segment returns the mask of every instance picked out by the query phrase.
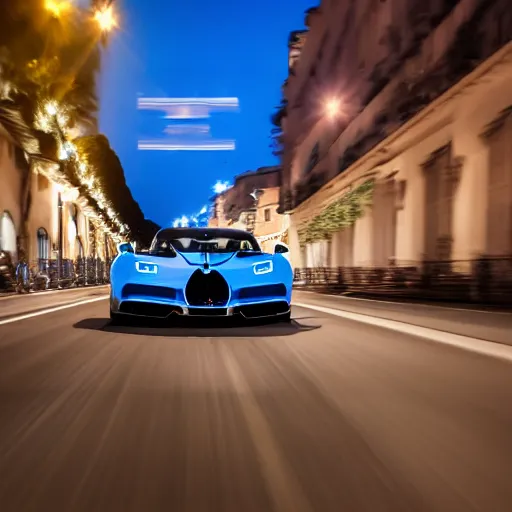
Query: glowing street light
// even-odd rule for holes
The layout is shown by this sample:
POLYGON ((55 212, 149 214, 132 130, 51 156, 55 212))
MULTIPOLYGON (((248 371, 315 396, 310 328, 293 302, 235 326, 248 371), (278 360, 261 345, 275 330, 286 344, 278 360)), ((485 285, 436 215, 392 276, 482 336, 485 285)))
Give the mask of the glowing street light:
POLYGON ((110 5, 97 10, 94 15, 94 17, 99 26, 102 31, 107 32, 111 31, 112 29, 116 27, 116 19, 114 14, 113 7, 110 5))
POLYGON ((325 106, 325 110, 328 117, 332 119, 336 118, 339 115, 340 111, 340 101, 336 98, 331 98, 326 102, 325 106))
POLYGON ((46 112, 49 116, 54 117, 56 116, 58 112, 58 108, 56 103, 54 101, 50 101, 46 103, 45 108, 46 112))
POLYGON ((60 18, 60 16, 71 8, 71 4, 70 0, 46 0, 45 5, 46 10, 50 12, 55 18, 60 18))

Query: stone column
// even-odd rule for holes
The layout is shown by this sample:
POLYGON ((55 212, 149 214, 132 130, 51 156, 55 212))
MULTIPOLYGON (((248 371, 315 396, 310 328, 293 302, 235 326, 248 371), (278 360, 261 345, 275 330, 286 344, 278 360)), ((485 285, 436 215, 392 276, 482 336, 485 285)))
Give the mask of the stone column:
POLYGON ((302 255, 303 255, 302 249, 300 245, 297 227, 294 221, 293 214, 290 216, 289 229, 288 227, 289 239, 290 255, 292 267, 295 269, 298 268, 303 268, 305 265, 302 255))
POLYGON ((496 256, 510 255, 512 251, 512 109, 503 113, 503 114, 488 126, 484 136, 489 148, 489 154, 487 199, 487 232, 486 243, 487 255, 496 256))

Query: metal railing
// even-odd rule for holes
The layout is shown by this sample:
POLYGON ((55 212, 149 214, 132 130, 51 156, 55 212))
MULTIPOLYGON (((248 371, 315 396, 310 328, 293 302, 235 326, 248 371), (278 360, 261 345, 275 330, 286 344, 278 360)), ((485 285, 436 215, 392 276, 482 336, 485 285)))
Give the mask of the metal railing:
POLYGON ((110 269, 111 261, 104 261, 98 258, 80 258, 76 260, 63 259, 59 267, 58 259, 40 259, 34 262, 20 262, 14 265, 8 253, 2 252, 0 256, 0 292, 23 292, 51 289, 60 289, 108 284, 110 280, 110 269))
POLYGON ((352 294, 362 296, 370 296, 384 298, 402 298, 429 301, 448 301, 512 306, 512 256, 494 258, 490 257, 461 261, 427 261, 415 264, 394 264, 387 267, 324 267, 295 269, 294 288, 327 293, 352 294))

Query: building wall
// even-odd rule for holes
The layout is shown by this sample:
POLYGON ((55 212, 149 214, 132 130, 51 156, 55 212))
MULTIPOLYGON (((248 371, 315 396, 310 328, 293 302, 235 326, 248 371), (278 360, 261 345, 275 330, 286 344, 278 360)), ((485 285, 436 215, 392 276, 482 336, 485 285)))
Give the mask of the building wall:
POLYGON ((20 233, 21 223, 21 197, 22 177, 20 172, 15 166, 14 148, 13 144, 0 131, 0 249, 8 250, 16 261, 17 254, 17 242, 13 232, 12 223, 17 237, 20 233))
POLYGON ((272 234, 280 232, 283 228, 284 216, 277 213, 277 209, 279 204, 279 187, 272 187, 274 188, 263 189, 263 193, 260 198, 256 215, 256 221, 254 234, 258 237, 272 234))
POLYGON ((48 248, 47 253, 49 258, 56 257, 56 253, 53 250, 53 244, 58 244, 58 195, 56 186, 49 180, 45 176, 34 171, 32 175, 32 200, 28 223, 29 249, 29 256, 30 260, 35 261, 40 257, 40 253, 38 241, 38 231, 42 228, 48 233, 48 248))
MULTIPOLYGON (((349 170, 296 209, 291 218, 296 228, 308 220, 322 206, 338 198, 350 183, 356 183, 371 171, 377 178, 376 182, 395 189, 395 198, 378 209, 377 187, 374 193, 374 205, 353 227, 353 241, 348 234, 348 230, 334 235, 331 245, 330 264, 347 264, 347 252, 353 251, 353 266, 380 265, 387 258, 406 264, 433 257, 457 260, 467 260, 483 254, 500 255, 512 253, 512 148, 512 115, 507 116, 502 113, 512 106, 512 45, 509 45, 426 109, 418 114, 380 146, 350 167, 349 170), (427 202, 427 188, 436 167, 430 162, 437 158, 443 178, 436 195, 427 202), (447 246, 435 246, 438 234, 452 239, 447 246), (396 195, 400 182, 405 187, 403 197, 399 202, 396 195), (387 249, 383 251, 382 237, 378 234, 385 229, 387 240, 387 249), (445 156, 436 156, 442 148, 447 148, 445 156), (389 220, 382 225, 382 216, 389 220)), ((318 259, 308 248, 306 265, 317 265, 318 259)), ((298 253, 302 252, 296 245, 292 250, 298 253)))
POLYGON ((392 261, 408 263, 433 258, 469 259, 481 254, 512 254, 512 161, 510 117, 483 137, 486 126, 500 117, 500 112, 512 105, 511 58, 512 19, 508 0, 471 0, 422 2, 418 0, 371 0, 336 2, 324 0, 308 21, 309 31, 299 60, 284 89, 288 107, 284 122, 283 187, 281 198, 291 196, 292 261, 296 265, 384 265, 392 261), (373 204, 353 226, 333 235, 327 255, 318 246, 299 249, 296 236, 299 229, 330 203, 370 176, 376 180, 373 204), (328 116, 325 105, 332 98, 341 104, 335 117, 328 116))
POLYGON ((466 65, 472 41, 464 40, 460 30, 467 22, 472 24, 471 33, 477 34, 478 52, 488 56, 509 40, 512 25, 508 0, 494 0, 487 2, 472 0, 422 2, 418 0, 372 0, 341 2, 331 2, 324 0, 311 21, 309 33, 294 75, 289 77, 285 92, 289 107, 285 122, 283 184, 295 198, 295 205, 304 200, 298 192, 299 185, 318 175, 323 183, 335 177, 353 162, 352 154, 355 150, 361 158, 364 154, 364 145, 371 148, 371 142, 361 143, 362 138, 370 134, 377 138, 381 132, 391 133, 402 123, 394 112, 409 95, 409 91, 426 77, 437 75, 435 87, 439 88, 445 77, 438 76, 441 68, 447 65, 446 54, 451 52, 448 65, 466 65), (325 104, 331 97, 340 101, 339 115, 333 120, 326 115, 325 104), (307 164, 317 143, 319 147, 319 163, 309 172, 307 164), (340 159, 345 162, 340 169, 340 159), (456 50, 452 46, 457 39, 456 50))
POLYGON ((253 207, 254 201, 250 194, 255 190, 279 187, 279 167, 264 167, 254 171, 247 172, 239 175, 235 178, 234 185, 222 195, 224 202, 224 213, 227 218, 232 221, 237 221, 240 213, 253 207))

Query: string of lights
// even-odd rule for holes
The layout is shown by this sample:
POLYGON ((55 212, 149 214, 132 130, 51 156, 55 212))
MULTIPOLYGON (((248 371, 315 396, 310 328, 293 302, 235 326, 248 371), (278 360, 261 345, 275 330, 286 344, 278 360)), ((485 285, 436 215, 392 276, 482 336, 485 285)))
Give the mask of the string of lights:
MULTIPOLYGON (((62 164, 66 163, 71 165, 79 185, 97 206, 98 212, 94 210, 85 196, 82 201, 82 205, 91 217, 92 215, 105 231, 115 234, 115 230, 121 235, 128 236, 129 229, 118 216, 102 189, 100 180, 96 176, 95 170, 78 153, 76 146, 70 138, 70 107, 60 104, 56 100, 50 99, 40 102, 36 111, 35 126, 40 130, 54 135, 58 145, 58 157, 62 164), (112 224, 113 228, 108 224, 112 224)), ((63 165, 45 166, 43 173, 54 182, 70 189, 74 186, 62 171, 63 165)))

